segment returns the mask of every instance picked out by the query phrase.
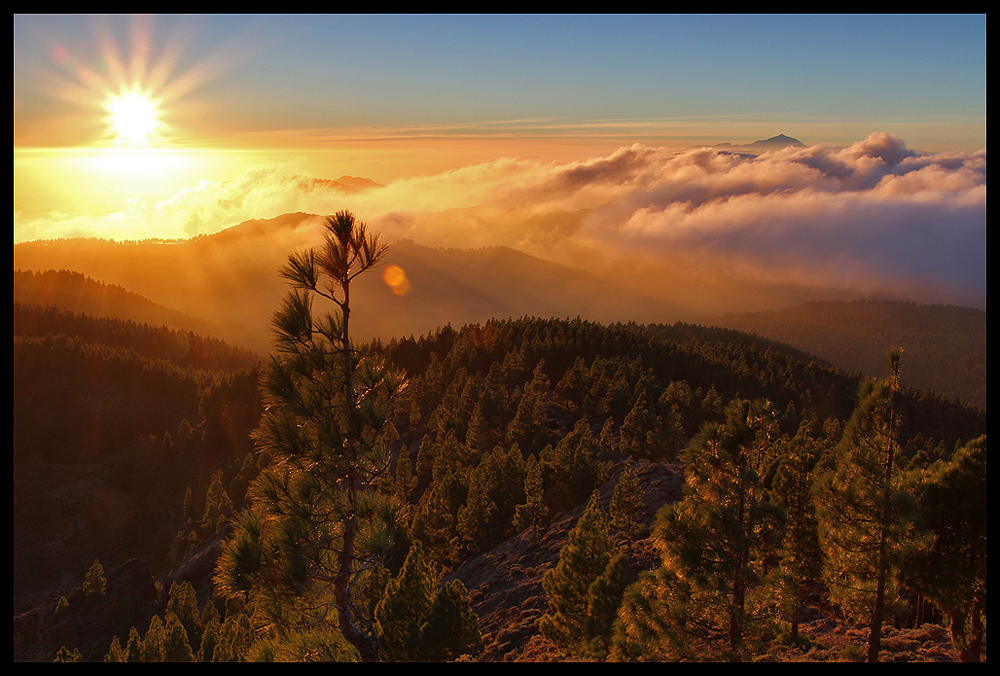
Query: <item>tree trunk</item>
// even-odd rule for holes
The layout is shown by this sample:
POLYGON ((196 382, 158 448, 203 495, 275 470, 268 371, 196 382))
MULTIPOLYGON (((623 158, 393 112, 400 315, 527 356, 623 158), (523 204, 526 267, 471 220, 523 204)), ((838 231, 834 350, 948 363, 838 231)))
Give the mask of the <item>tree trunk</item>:
POLYGON ((882 499, 882 521, 880 525, 880 536, 878 558, 876 596, 871 621, 867 660, 869 662, 877 662, 880 648, 885 598, 885 585, 888 565, 887 556, 887 542, 891 505, 891 484, 894 456, 894 396, 898 380, 898 361, 893 367, 893 378, 889 393, 889 414, 887 439, 888 443, 882 499))
MULTIPOLYGON (((379 650, 378 639, 358 628, 354 621, 351 585, 353 574, 355 543, 357 528, 356 516, 352 513, 345 523, 342 549, 339 558, 339 571, 334 585, 336 601, 338 605, 339 627, 346 640, 356 648, 364 662, 379 662, 379 650)), ((349 501, 353 508, 355 502, 356 486, 358 479, 356 470, 352 468, 348 480, 349 501)))
POLYGON ((877 662, 880 648, 884 607, 885 585, 885 537, 884 532, 880 544, 879 561, 877 577, 875 601, 870 624, 870 632, 868 644, 867 662, 877 662))
POLYGON ((744 484, 746 470, 744 468, 744 476, 740 476, 738 510, 738 521, 741 527, 741 531, 737 536, 739 540, 737 546, 737 559, 732 588, 732 599, 730 609, 730 648, 736 654, 743 643, 743 620, 746 588, 745 569, 747 558, 747 542, 746 531, 748 527, 745 516, 746 506, 746 492, 744 484))
POLYGON ((971 618, 971 631, 967 628, 966 623, 967 616, 965 612, 956 610, 949 613, 950 621, 950 632, 953 646, 960 661, 965 662, 981 662, 981 654, 983 629, 980 614, 975 612, 971 618))
POLYGON ((799 627, 799 623, 798 619, 799 613, 802 603, 801 583, 797 580, 793 582, 794 588, 794 599, 793 610, 791 614, 790 627, 790 639, 793 645, 798 642, 799 627))

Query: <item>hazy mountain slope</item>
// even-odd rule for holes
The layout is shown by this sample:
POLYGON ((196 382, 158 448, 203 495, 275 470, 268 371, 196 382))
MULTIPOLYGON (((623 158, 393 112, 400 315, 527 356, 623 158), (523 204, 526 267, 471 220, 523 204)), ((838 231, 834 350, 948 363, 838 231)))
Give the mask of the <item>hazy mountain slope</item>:
POLYGON ((421 334, 449 323, 456 326, 498 318, 527 316, 571 318, 576 316, 604 323, 661 317, 667 319, 676 317, 676 309, 655 299, 644 297, 578 270, 539 259, 505 247, 492 247, 474 250, 428 248, 405 240, 392 245, 386 264, 397 265, 405 271, 410 287, 406 295, 396 296, 377 276, 359 281, 357 311, 371 332, 382 337, 421 334))
POLYGON ((76 271, 110 285, 119 285, 156 303, 204 318, 219 327, 219 337, 257 350, 266 349, 267 323, 283 292, 277 271, 290 250, 305 245, 311 238, 307 214, 289 214, 269 221, 250 221, 210 236, 175 242, 148 241, 125 243, 96 239, 78 239, 30 242, 14 245, 15 268, 23 270, 63 269, 76 271))
POLYGON ((51 269, 41 272, 14 270, 14 301, 27 305, 51 306, 76 313, 128 320, 153 326, 165 326, 176 329, 208 334, 217 333, 219 329, 203 319, 162 306, 117 285, 109 285, 77 272, 51 269))
POLYGON ((903 346, 902 377, 912 387, 954 397, 986 409, 986 313, 975 309, 951 306, 882 301, 828 302, 809 303, 776 311, 726 314, 716 321, 719 326, 752 333, 789 344, 823 358, 842 369, 880 378, 885 374, 884 358, 888 349, 903 346))
MULTIPOLYGON (((270 342, 269 321, 286 289, 277 273, 289 253, 320 242, 320 220, 307 214, 287 214, 276 219, 249 221, 213 235, 180 242, 143 242, 126 244, 93 239, 34 242, 15 245, 15 267, 23 270, 68 269, 126 289, 164 305, 206 318, 219 327, 219 336, 252 349, 267 351, 270 342)), ((580 271, 501 247, 475 250, 431 249, 405 240, 392 245, 385 264, 402 267, 411 286, 407 295, 396 295, 378 274, 360 278, 354 291, 353 326, 358 338, 416 335, 450 323, 457 326, 492 318, 530 315, 584 318, 602 322, 625 321, 665 322, 678 319, 675 308, 580 271)))
MULTIPOLYGON (((456 327, 495 318, 526 316, 580 318, 605 323, 633 321, 650 324, 692 321, 683 310, 662 300, 669 293, 686 303, 698 295, 700 286, 694 278, 642 293, 634 283, 608 281, 578 269, 550 262, 502 246, 471 250, 431 248, 404 239, 392 244, 385 264, 401 267, 410 286, 404 295, 396 295, 379 273, 360 277, 354 289, 352 327, 358 339, 403 337, 423 334, 450 323, 456 327)), ((270 350, 270 319, 286 290, 277 273, 291 251, 319 243, 321 235, 320 218, 299 212, 272 219, 249 221, 212 235, 181 242, 118 243, 93 239, 34 242, 15 245, 15 268, 25 270, 68 269, 143 296, 151 301, 211 321, 222 339, 264 353, 270 350)), ((904 377, 909 384, 985 406, 985 312, 963 308, 915 305, 910 303, 840 302, 808 303, 784 310, 723 315, 716 325, 750 332, 800 348, 845 369, 881 376, 882 359, 889 346, 905 346, 904 377)), ((734 286, 731 305, 748 307, 734 286)), ((769 296, 775 304, 792 295, 775 292, 769 296)))

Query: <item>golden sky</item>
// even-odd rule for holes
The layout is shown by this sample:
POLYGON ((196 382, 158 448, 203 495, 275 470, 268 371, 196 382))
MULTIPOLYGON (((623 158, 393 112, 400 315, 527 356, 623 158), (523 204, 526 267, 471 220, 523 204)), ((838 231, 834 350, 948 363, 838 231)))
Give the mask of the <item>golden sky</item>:
POLYGON ((719 253, 770 275, 803 274, 912 279, 933 276, 946 297, 985 299, 985 15, 544 15, 216 15, 152 16, 14 15, 14 241, 78 236, 117 239, 186 238, 289 212, 327 213, 348 207, 390 234, 438 246, 503 245, 570 263, 574 251, 620 248, 643 252, 719 253), (804 145, 753 155, 727 153, 715 144, 746 144, 782 133, 804 145), (329 182, 344 176, 363 177, 384 187, 347 193, 329 182))
POLYGON ((401 177, 436 173, 505 157, 564 162, 605 155, 633 143, 676 148, 724 142, 744 143, 784 133, 810 144, 846 146, 876 132, 888 132, 921 151, 978 150, 985 148, 985 16, 773 15, 708 16, 688 15, 500 15, 225 15, 143 16, 15 15, 15 210, 69 209, 77 198, 81 209, 131 198, 167 198, 183 186, 235 176, 251 164, 296 158, 322 178, 359 174, 384 184, 401 177))

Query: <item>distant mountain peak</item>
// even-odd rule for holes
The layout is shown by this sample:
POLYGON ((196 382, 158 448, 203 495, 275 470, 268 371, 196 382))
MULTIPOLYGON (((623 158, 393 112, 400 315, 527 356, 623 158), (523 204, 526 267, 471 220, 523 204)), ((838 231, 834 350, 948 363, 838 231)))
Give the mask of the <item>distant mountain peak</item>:
POLYGON ((739 143, 723 142, 715 144, 713 147, 723 151, 738 152, 757 152, 788 147, 806 148, 807 146, 799 140, 784 134, 780 134, 769 138, 755 141, 751 143, 739 143))
POLYGON ((803 143, 796 139, 783 134, 779 134, 770 138, 756 141, 751 144, 751 147, 759 147, 763 146, 772 147, 784 147, 788 146, 801 147, 807 147, 803 143))

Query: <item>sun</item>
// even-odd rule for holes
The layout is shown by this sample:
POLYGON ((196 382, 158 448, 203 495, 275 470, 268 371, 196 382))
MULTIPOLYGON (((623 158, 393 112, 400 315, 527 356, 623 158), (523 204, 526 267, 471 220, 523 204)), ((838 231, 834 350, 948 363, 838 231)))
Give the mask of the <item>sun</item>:
POLYGON ((159 104, 157 100, 139 90, 121 91, 123 92, 109 96, 105 104, 108 115, 108 122, 117 141, 127 146, 146 146, 155 138, 161 126, 159 104))

